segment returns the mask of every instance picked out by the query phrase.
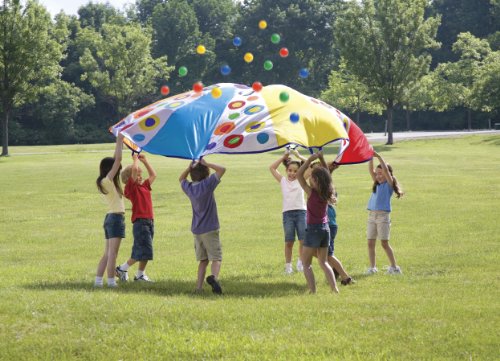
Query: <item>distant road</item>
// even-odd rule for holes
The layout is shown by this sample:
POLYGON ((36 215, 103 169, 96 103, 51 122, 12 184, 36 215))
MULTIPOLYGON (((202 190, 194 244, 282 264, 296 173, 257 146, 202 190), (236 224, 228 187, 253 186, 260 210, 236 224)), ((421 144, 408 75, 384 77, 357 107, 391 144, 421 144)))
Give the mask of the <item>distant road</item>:
MULTIPOLYGON (((475 130, 471 131, 418 131, 398 132, 394 132, 393 135, 394 141, 401 140, 415 139, 426 138, 436 138, 455 137, 471 135, 475 134, 488 135, 492 135, 496 134, 500 135, 500 130, 475 130)), ((369 141, 386 141, 388 136, 383 133, 365 133, 365 134, 369 141)))

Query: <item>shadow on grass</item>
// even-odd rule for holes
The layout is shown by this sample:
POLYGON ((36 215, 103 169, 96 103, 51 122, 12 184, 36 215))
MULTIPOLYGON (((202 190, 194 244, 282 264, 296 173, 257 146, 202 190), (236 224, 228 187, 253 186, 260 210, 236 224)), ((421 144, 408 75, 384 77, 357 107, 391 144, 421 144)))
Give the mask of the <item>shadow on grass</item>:
POLYGON ((491 145, 500 146, 500 136, 493 136, 482 140, 482 143, 487 143, 485 144, 491 145))
MULTIPOLYGON (((25 285, 24 288, 37 291, 51 291, 55 290, 78 291, 101 292, 117 292, 122 294, 131 293, 140 293, 153 294, 163 296, 191 296, 194 298, 212 298, 216 296, 212 294, 211 288, 208 284, 204 283, 204 291, 201 293, 194 293, 196 279, 188 281, 176 279, 171 279, 167 280, 162 280, 151 283, 138 282, 130 281, 126 283, 121 283, 117 288, 111 289, 107 288, 106 285, 102 288, 95 288, 91 282, 72 281, 58 282, 48 282, 25 285)), ((220 279, 225 298, 238 298, 242 297, 263 298, 268 298, 287 297, 300 294, 307 293, 307 288, 305 283, 305 279, 301 278, 298 284, 295 279, 285 280, 256 282, 250 277, 236 277, 229 277, 220 279)))

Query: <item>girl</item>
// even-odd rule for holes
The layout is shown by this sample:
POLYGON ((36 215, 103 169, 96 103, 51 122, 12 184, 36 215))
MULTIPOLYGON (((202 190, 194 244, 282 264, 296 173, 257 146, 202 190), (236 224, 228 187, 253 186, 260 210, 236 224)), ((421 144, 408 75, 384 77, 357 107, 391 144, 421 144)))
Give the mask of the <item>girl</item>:
POLYGON ((374 171, 373 165, 373 157, 369 162, 369 172, 374 182, 370 199, 368 205, 369 214, 367 230, 368 248, 370 266, 366 273, 373 274, 379 272, 376 266, 375 247, 377 236, 381 240, 382 244, 391 264, 387 272, 389 274, 402 274, 401 268, 397 265, 392 248, 389 244, 390 226, 391 198, 394 191, 399 199, 404 194, 401 188, 393 174, 393 170, 391 166, 385 163, 384 159, 375 151, 373 156, 377 157, 380 163, 374 171))
POLYGON ((297 271, 302 272, 303 268, 301 260, 301 256, 306 225, 306 207, 303 190, 297 180, 297 172, 302 163, 289 158, 289 150, 287 149, 283 156, 270 165, 269 169, 276 180, 280 183, 283 199, 283 225, 285 237, 285 274, 293 274, 292 263, 292 252, 296 234, 299 241, 299 258, 296 265, 297 271), (277 169, 282 162, 286 168, 286 177, 282 176, 277 169))
POLYGON ((121 168, 121 164, 123 145, 123 135, 119 134, 116 141, 114 158, 108 157, 101 160, 100 167, 100 174, 96 181, 97 188, 103 195, 108 206, 108 210, 104 222, 104 229, 106 242, 104 252, 98 264, 94 287, 103 287, 103 275, 106 268, 107 270, 107 283, 108 287, 117 287, 115 276, 116 259, 121 241, 125 236, 125 229, 124 216, 125 210, 122 190, 120 185, 119 178, 121 168))
POLYGON ((312 154, 299 169, 297 173, 297 178, 301 186, 308 196, 307 205, 307 226, 305 239, 302 254, 302 261, 304 269, 304 273, 310 292, 315 294, 316 288, 314 275, 311 265, 312 257, 317 255, 318 261, 333 292, 338 293, 338 289, 333 271, 327 260, 328 248, 330 237, 330 231, 328 223, 327 206, 329 202, 334 202, 334 192, 329 171, 323 167, 316 167, 312 170, 310 178, 310 186, 305 180, 304 173, 314 159, 318 158, 319 154, 312 154))

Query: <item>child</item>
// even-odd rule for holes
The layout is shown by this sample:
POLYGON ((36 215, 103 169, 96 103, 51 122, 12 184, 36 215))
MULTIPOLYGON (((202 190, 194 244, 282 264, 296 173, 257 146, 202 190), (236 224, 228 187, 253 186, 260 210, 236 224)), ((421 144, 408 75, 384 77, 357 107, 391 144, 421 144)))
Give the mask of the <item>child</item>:
POLYGON ((116 142, 114 157, 107 157, 101 160, 100 165, 100 174, 96 181, 97 188, 103 195, 108 206, 108 210, 103 225, 106 239, 104 253, 98 264, 94 286, 97 287, 103 287, 103 275, 106 268, 107 271, 107 283, 108 287, 117 287, 114 276, 115 274, 116 258, 120 247, 121 239, 125 237, 125 229, 124 216, 125 210, 123 198, 123 193, 119 181, 119 176, 121 168, 121 164, 123 145, 123 135, 118 134, 116 142))
POLYGON ((333 202, 334 192, 329 171, 323 167, 316 167, 311 171, 310 186, 304 177, 304 173, 307 169, 313 160, 318 159, 318 154, 312 154, 299 169, 297 173, 297 178, 301 186, 308 196, 307 205, 307 226, 302 255, 302 261, 304 269, 304 273, 310 292, 315 294, 316 288, 314 274, 311 265, 312 257, 316 255, 319 263, 333 292, 338 293, 338 289, 333 271, 327 260, 328 247, 330 239, 330 232, 328 224, 327 207, 328 202, 333 202))
POLYGON ((219 223, 216 202, 214 196, 214 192, 226 170, 224 167, 211 163, 207 163, 203 158, 195 165, 192 164, 180 175, 179 180, 182 189, 190 199, 193 213, 191 230, 194 235, 194 242, 196 258, 199 263, 196 292, 202 292, 204 279, 209 262, 211 262, 211 270, 212 274, 206 278, 206 281, 212 288, 213 293, 221 295, 222 291, 218 278, 221 266, 222 258, 222 251, 219 236, 219 223), (192 182, 186 180, 189 173, 192 182), (214 174, 210 175, 210 168, 214 170, 214 174))
MULTIPOLYGON (((337 193, 333 184, 333 178, 332 180, 332 186, 334 190, 334 195, 333 200, 328 203, 327 213, 328 215, 328 221, 330 232, 330 239, 328 249, 328 262, 334 272, 336 278, 340 276, 342 285, 348 285, 356 282, 348 275, 339 259, 334 254, 334 243, 338 228, 336 221, 336 211, 334 207, 337 202, 337 193)), ((329 170, 330 176, 337 167, 339 166, 333 162, 327 164, 324 159, 322 152, 318 152, 320 163, 313 163, 310 168, 314 169, 315 167, 320 165, 329 170)))
POLYGON ((368 248, 370 266, 366 273, 369 274, 374 274, 378 272, 376 265, 375 254, 375 247, 377 236, 381 240, 382 244, 391 264, 387 272, 389 274, 402 274, 401 268, 397 265, 392 248, 389 244, 390 226, 391 198, 394 191, 399 199, 404 194, 401 188, 393 174, 393 168, 388 164, 386 164, 382 157, 375 151, 373 156, 377 157, 380 163, 374 171, 372 158, 369 162, 369 172, 374 182, 370 199, 368 205, 369 214, 367 230, 368 248))
POLYGON ((128 268, 139 261, 139 266, 134 281, 152 282, 145 273, 145 269, 148 261, 153 259, 154 218, 151 194, 151 186, 155 180, 157 175, 144 154, 139 154, 133 153, 133 164, 126 167, 121 174, 122 181, 125 185, 125 197, 131 201, 132 205, 132 217, 134 242, 130 259, 126 262, 116 268, 116 275, 125 283, 128 279, 128 268), (147 170, 149 178, 143 181, 142 176, 142 171, 139 165, 139 160, 143 163, 147 170))
POLYGON ((302 272, 303 268, 301 257, 306 225, 306 206, 304 198, 304 192, 297 179, 297 172, 302 162, 291 160, 287 149, 283 156, 270 165, 269 169, 276 180, 280 183, 282 194, 283 224, 285 239, 285 274, 293 274, 292 263, 292 252, 296 234, 299 241, 299 258, 296 265, 297 271, 302 272), (286 177, 282 176, 277 169, 282 162, 286 168, 286 177))

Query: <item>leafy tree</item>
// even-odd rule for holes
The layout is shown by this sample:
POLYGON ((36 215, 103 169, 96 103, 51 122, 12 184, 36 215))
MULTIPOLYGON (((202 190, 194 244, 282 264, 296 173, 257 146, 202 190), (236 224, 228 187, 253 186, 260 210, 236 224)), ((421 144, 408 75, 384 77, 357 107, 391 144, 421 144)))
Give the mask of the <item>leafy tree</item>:
POLYGON ((154 11, 155 6, 157 5, 166 2, 163 0, 137 0, 136 3, 136 11, 138 20, 144 25, 149 24, 151 21, 152 16, 154 11))
POLYGON ((89 2, 89 3, 79 8, 78 13, 79 17, 79 21, 82 28, 90 27, 100 32, 104 24, 110 24, 123 25, 127 22, 125 18, 118 10, 108 3, 104 4, 100 3, 95 3, 89 2))
POLYGON ((349 2, 346 10, 336 20, 335 28, 342 57, 346 59, 347 69, 366 85, 377 101, 385 107, 388 124, 388 135, 387 144, 393 144, 393 110, 396 105, 401 103, 406 88, 417 81, 428 72, 431 59, 427 49, 437 48, 439 44, 434 40, 439 23, 439 17, 424 19, 424 13, 428 0, 364 0, 360 2, 349 2))
POLYGON ((487 57, 491 52, 488 42, 484 39, 478 39, 468 32, 459 34, 458 38, 453 46, 453 50, 459 57, 459 61, 439 64, 435 71, 437 78, 437 88, 439 92, 438 96, 440 101, 445 109, 457 107, 465 107, 467 110, 467 127, 471 131, 472 115, 472 110, 481 110, 479 105, 481 102, 474 98, 474 89, 482 74, 481 70, 487 57))
POLYGON ((86 29, 82 36, 85 41, 89 41, 89 48, 85 49, 84 53, 80 60, 84 73, 81 80, 87 80, 113 108, 120 119, 125 115, 140 104, 152 94, 157 92, 159 82, 167 79, 172 68, 167 66, 167 57, 152 58, 150 49, 151 41, 149 34, 143 31, 139 25, 130 24, 123 26, 104 24, 102 30, 102 34, 86 29))
POLYGON ((423 111, 432 109, 435 99, 433 96, 433 88, 434 86, 433 77, 428 74, 419 79, 419 81, 404 89, 401 104, 406 113, 406 130, 411 130, 411 113, 415 111, 423 111))
POLYGON ((472 99, 476 102, 472 105, 484 111, 498 114, 500 111, 500 51, 490 52, 484 59, 483 65, 478 72, 477 80, 474 86, 472 99))
POLYGON ((35 1, 29 0, 23 10, 20 0, 3 0, 3 4, 0 8, 0 89, 1 109, 3 114, 2 121, 2 156, 8 155, 8 136, 9 132, 8 125, 13 110, 27 101, 34 98, 40 90, 40 85, 49 80, 58 78, 61 69, 59 63, 63 55, 62 50, 63 46, 51 35, 55 30, 47 10, 35 1))
POLYGON ((360 124, 360 112, 365 111, 372 114, 381 114, 383 110, 382 106, 373 100, 366 86, 362 83, 353 75, 348 72, 345 65, 345 62, 341 62, 338 71, 332 71, 329 78, 329 87, 321 93, 321 98, 326 102, 342 110, 356 112, 356 122, 360 124))

